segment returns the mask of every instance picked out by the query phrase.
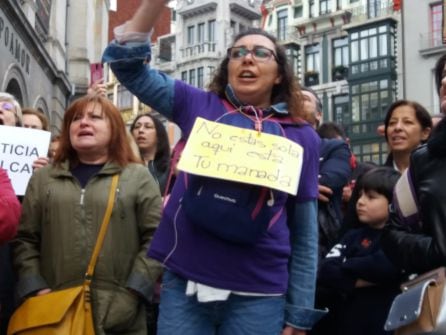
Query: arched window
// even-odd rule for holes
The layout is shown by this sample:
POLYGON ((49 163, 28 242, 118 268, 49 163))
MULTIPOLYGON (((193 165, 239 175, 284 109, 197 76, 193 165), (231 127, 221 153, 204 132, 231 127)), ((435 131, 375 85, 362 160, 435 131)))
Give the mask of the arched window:
POLYGON ((8 93, 13 95, 17 100, 22 107, 24 103, 23 99, 23 95, 21 91, 20 86, 16 79, 11 79, 7 85, 5 91, 8 93))

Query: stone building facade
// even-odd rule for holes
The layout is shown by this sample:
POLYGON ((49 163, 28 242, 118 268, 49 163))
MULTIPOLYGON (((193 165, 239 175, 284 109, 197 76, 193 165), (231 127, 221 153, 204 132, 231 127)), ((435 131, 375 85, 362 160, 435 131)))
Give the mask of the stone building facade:
POLYGON ((53 133, 58 133, 65 109, 71 100, 77 96, 85 94, 91 79, 91 65, 99 62, 103 50, 107 42, 108 24, 108 0, 20 0, 1 0, 0 5, 0 91, 11 93, 19 100, 22 106, 36 108, 46 115, 50 121, 50 128, 53 133))

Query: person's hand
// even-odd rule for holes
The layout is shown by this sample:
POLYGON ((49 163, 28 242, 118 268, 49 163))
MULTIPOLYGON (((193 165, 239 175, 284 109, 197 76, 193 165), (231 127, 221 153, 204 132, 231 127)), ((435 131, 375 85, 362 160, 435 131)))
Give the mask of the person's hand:
POLYGON ((103 78, 101 78, 93 83, 88 89, 87 92, 88 95, 95 94, 105 96, 107 95, 107 90, 106 85, 103 81, 103 78))
POLYGON ((39 157, 33 162, 32 166, 33 170, 36 170, 45 166, 49 164, 49 158, 47 157, 39 157))
POLYGON ((287 326, 283 329, 282 334, 283 335, 306 335, 306 331, 305 330, 301 330, 294 328, 290 326, 287 326))
POLYGON ((386 125, 382 124, 378 126, 376 130, 377 134, 381 136, 385 136, 385 126, 386 125))
POLYGON ((329 187, 319 184, 318 187, 319 194, 318 195, 318 200, 322 201, 323 202, 329 202, 330 200, 330 198, 333 193, 333 191, 329 187))
POLYGON ((44 288, 46 289, 39 290, 36 294, 36 296, 39 296, 47 294, 51 292, 52 290, 49 288, 44 288))
POLYGON ((373 283, 360 278, 358 278, 355 284, 355 287, 357 288, 361 288, 373 286, 377 285, 373 283))

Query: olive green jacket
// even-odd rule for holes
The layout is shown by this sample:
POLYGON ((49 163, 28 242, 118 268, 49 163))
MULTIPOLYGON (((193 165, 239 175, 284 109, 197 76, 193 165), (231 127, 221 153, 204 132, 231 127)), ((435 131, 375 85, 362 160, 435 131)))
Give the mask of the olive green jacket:
POLYGON ((160 219, 161 211, 161 199, 158 186, 143 165, 131 164, 123 168, 113 163, 107 163, 98 174, 90 179, 84 189, 70 172, 66 163, 60 168, 49 166, 37 170, 30 180, 23 203, 23 212, 17 237, 13 242, 13 263, 18 276, 18 294, 20 298, 26 297, 41 289, 50 287, 53 291, 78 285, 82 283, 105 211, 112 177, 115 173, 121 173, 113 211, 102 249, 96 266, 92 283, 92 303, 97 334, 145 334, 145 315, 143 305, 139 296, 148 300, 152 297, 154 283, 161 272, 160 264, 146 257, 146 252, 160 219))

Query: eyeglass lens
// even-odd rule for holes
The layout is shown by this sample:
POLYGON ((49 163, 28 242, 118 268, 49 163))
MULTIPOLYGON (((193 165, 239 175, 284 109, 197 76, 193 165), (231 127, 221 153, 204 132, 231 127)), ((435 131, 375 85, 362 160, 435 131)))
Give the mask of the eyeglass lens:
POLYGON ((235 59, 239 59, 246 56, 250 53, 252 54, 255 59, 262 60, 267 60, 274 56, 273 52, 267 48, 263 47, 256 46, 251 50, 245 47, 232 47, 229 51, 229 57, 235 59))
POLYGON ((0 108, 7 111, 13 111, 14 109, 14 107, 12 103, 6 102, 0 102, 0 108))

